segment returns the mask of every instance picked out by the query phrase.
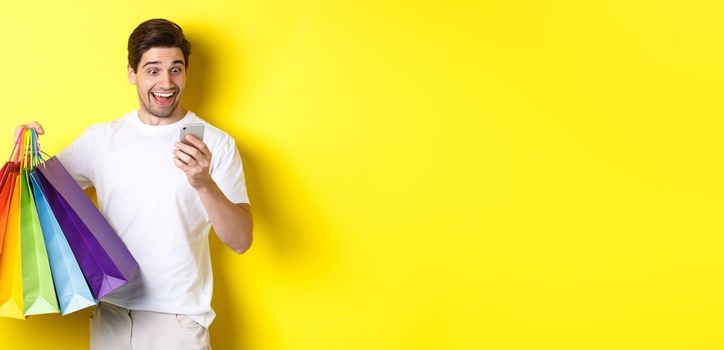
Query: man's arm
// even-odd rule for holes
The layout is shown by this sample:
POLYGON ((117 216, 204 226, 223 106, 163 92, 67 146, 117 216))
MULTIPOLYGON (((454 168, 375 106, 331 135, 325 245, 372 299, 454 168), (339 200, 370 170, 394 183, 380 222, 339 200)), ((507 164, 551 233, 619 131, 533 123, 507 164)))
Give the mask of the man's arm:
POLYGON ((251 246, 253 237, 252 232, 253 227, 250 207, 248 203, 233 204, 226 197, 216 184, 212 180, 207 187, 198 188, 197 192, 210 218, 211 222, 218 237, 228 246, 237 253, 242 254, 251 246))
POLYGON ((235 204, 228 200, 224 194, 210 176, 209 171, 211 156, 211 152, 203 142, 189 134, 186 139, 194 145, 192 146, 177 141, 174 153, 174 164, 186 173, 189 183, 197 192, 207 212, 218 237, 233 250, 240 254, 248 250, 252 242, 252 233, 253 227, 250 208, 248 203, 235 204))

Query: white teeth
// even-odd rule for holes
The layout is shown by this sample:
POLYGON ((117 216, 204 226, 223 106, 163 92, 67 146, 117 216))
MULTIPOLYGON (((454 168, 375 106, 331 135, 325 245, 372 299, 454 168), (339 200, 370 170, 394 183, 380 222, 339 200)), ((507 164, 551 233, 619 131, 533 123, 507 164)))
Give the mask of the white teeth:
POLYGON ((162 97, 167 98, 173 95, 173 93, 163 93, 153 92, 153 94, 159 97, 162 97))

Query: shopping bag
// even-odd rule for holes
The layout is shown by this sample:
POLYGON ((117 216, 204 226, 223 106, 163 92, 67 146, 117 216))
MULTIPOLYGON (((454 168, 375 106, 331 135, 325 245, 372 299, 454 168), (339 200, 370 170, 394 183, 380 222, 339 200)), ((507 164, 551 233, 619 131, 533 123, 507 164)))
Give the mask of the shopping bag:
POLYGON ((60 312, 56 296, 47 253, 30 183, 28 174, 40 161, 39 151, 37 147, 37 137, 34 129, 24 129, 22 133, 23 137, 21 147, 20 196, 20 223, 23 299, 25 316, 40 314, 60 312))
POLYGON ((19 174, 11 173, 13 185, 4 240, 2 250, 3 254, 0 254, 0 316, 10 317, 24 319, 22 276, 21 258, 20 223, 20 187, 19 174))
POLYGON ((9 161, 2 167, 2 192, 8 194, 6 219, 2 234, 3 238, 0 248, 0 316, 24 319, 24 313, 22 287, 22 278, 20 228, 20 185, 19 181, 20 161, 20 134, 16 139, 9 161))
POLYGON ((17 164, 18 163, 9 161, 4 164, 2 168, 0 168, 0 187, 4 186, 4 185, 8 178, 8 176, 11 170, 17 168, 17 164))
POLYGON ((21 198, 21 255, 23 279, 23 301, 26 316, 37 314, 54 313, 60 312, 57 300, 46 248, 36 208, 28 179, 27 170, 23 169, 20 176, 21 198))
POLYGON ((120 238, 98 210, 56 157, 52 157, 36 167, 35 173, 39 184, 61 228, 96 299, 100 299, 105 295, 130 281, 138 272, 139 266, 120 238))
POLYGON ((62 316, 93 305, 96 303, 69 245, 52 211, 38 182, 37 173, 31 173, 30 178, 32 185, 35 202, 50 263, 51 270, 62 316))
POLYGON ((0 186, 1 188, 4 184, 6 180, 8 168, 10 164, 10 162, 8 162, 4 164, 2 168, 0 168, 0 186))
POLYGON ((3 240, 5 233, 10 205, 10 200, 14 189, 15 177, 11 176, 11 170, 16 169, 17 163, 7 162, 0 171, 0 255, 2 252, 3 240))
POLYGON ((13 192, 15 180, 15 176, 11 176, 11 174, 17 175, 19 171, 19 149, 20 137, 16 138, 15 144, 11 153, 10 160, 6 162, 0 170, 0 254, 2 254, 3 241, 7 222, 11 196, 13 192))

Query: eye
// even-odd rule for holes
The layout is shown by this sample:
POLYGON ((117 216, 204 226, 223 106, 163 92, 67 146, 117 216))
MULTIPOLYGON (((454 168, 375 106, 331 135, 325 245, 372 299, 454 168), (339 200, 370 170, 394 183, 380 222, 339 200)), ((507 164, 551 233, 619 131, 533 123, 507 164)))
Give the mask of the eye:
POLYGON ((151 75, 156 75, 157 73, 157 71, 155 70, 150 70, 147 72, 151 75))
POLYGON ((180 73, 182 71, 180 67, 176 67, 172 69, 172 73, 180 73))

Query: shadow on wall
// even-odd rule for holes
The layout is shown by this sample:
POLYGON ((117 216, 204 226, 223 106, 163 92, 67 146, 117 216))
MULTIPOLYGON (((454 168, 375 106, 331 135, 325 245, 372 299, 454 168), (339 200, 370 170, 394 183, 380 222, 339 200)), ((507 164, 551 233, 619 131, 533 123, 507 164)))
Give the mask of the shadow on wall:
POLYGON ((205 42, 203 37, 189 35, 189 40, 192 44, 192 52, 189 58, 189 62, 187 82, 183 97, 183 105, 201 117, 205 119, 208 114, 205 107, 211 104, 206 100, 213 95, 206 93, 215 79, 213 61, 208 59, 211 55, 210 50, 210 45, 205 42))
MULTIPOLYGON (((255 225, 262 223, 266 230, 264 240, 270 246, 259 248, 257 239, 250 250, 261 249, 271 254, 270 268, 281 270, 282 274, 305 276, 301 289, 310 284, 318 285, 327 281, 339 253, 331 251, 328 247, 339 246, 332 242, 331 232, 324 217, 314 205, 313 193, 303 190, 308 187, 286 166, 284 150, 278 150, 252 135, 236 133, 232 130, 224 130, 237 140, 242 159, 255 225), (270 183, 269 179, 285 178, 284 183, 270 183)), ((252 118, 256 116, 216 116, 206 112, 218 103, 225 105, 246 101, 240 88, 247 85, 238 81, 234 82, 222 81, 230 76, 242 76, 245 67, 241 48, 229 48, 233 40, 224 40, 224 33, 204 25, 202 31, 187 33, 193 46, 186 90, 184 97, 185 106, 213 124, 219 125, 223 118, 252 118), (222 42, 226 45, 225 51, 236 52, 233 67, 218 67, 213 44, 222 42), (222 85, 236 97, 235 101, 214 101, 214 88, 222 85)), ((232 264, 219 258, 230 250, 211 231, 210 244, 214 275, 214 289, 213 306, 217 313, 217 317, 210 329, 213 349, 251 349, 255 330, 262 326, 255 319, 255 313, 270 313, 272 308, 268 306, 273 300, 250 300, 246 291, 255 286, 236 287, 239 282, 229 281, 222 276, 233 276, 238 269, 237 264, 248 264, 249 255, 237 256, 232 264)), ((273 335, 277 333, 277 329, 264 329, 263 335, 273 335)), ((266 338, 262 343, 275 342, 266 338)), ((259 237, 259 231, 255 229, 255 237, 259 237)), ((239 276, 240 280, 249 280, 244 276, 239 276)))
MULTIPOLYGON (((311 194, 300 191, 305 185, 299 181, 276 160, 281 159, 281 155, 270 157, 268 150, 262 158, 251 149, 238 145, 243 158, 244 168, 254 221, 257 228, 262 221, 265 228, 263 242, 269 245, 260 248, 259 229, 254 229, 255 241, 250 250, 261 249, 271 258, 262 262, 269 264, 263 269, 273 269, 288 277, 285 284, 289 286, 289 297, 293 297, 295 292, 307 289, 314 291, 324 287, 326 283, 333 283, 334 279, 330 278, 341 253, 327 248, 339 245, 331 241, 336 238, 329 235, 330 231, 322 214, 312 205, 316 202, 311 194), (272 183, 264 179, 279 178, 278 173, 285 174, 285 183, 272 183), (294 197, 280 197, 288 193, 294 193, 294 197), (295 281, 295 285, 288 282, 295 281)), ((257 318, 270 319, 265 315, 272 314, 274 299, 251 300, 247 291, 256 286, 239 285, 238 280, 253 282, 248 277, 238 275, 239 266, 250 262, 248 255, 236 256, 233 263, 219 259, 230 251, 217 237, 210 237, 210 244, 214 275, 214 295, 212 304, 218 315, 211 329, 212 349, 253 349, 252 339, 261 327, 270 327, 267 323, 260 325, 255 315, 265 314, 257 318), (235 278, 231 282, 225 278, 235 278)), ((279 330, 264 328, 263 335, 275 337, 279 330)), ((262 343, 274 343, 274 339, 263 339, 262 343)), ((248 146, 260 146, 259 142, 253 141, 248 146)), ((310 322, 306 318, 291 322, 310 322)))

